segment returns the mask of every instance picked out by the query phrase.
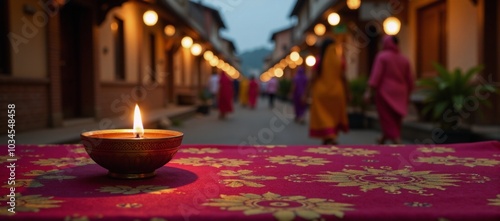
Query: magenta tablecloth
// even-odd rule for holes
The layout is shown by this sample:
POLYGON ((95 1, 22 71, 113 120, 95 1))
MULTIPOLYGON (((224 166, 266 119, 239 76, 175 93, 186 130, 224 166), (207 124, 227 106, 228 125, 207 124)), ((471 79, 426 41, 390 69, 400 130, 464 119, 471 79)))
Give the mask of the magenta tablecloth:
MULTIPOLYGON (((16 161, 8 156, 0 156, 2 185, 1 190, 0 220, 139 220, 143 221, 184 220, 422 220, 500 220, 500 142, 481 142, 477 143, 433 146, 419 145, 395 146, 239 146, 204 145, 183 145, 172 161, 157 171, 157 176, 151 179, 139 180, 121 180, 111 179, 106 176, 107 171, 94 163, 81 145, 46 145, 16 146, 16 161), (15 214, 10 212, 9 196, 11 187, 15 188, 15 214), (9 165, 16 163, 13 174, 9 165), (8 181, 11 175, 15 176, 14 183, 8 181)), ((6 153, 8 146, 1 146, 6 153)))

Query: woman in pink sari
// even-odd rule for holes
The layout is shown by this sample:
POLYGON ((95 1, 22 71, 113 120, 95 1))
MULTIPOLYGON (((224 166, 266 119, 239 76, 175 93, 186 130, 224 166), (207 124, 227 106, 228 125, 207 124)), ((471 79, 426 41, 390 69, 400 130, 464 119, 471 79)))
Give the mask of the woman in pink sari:
POLYGON ((410 94, 414 86, 414 82, 411 69, 410 64, 407 58, 400 54, 398 46, 398 39, 393 36, 385 36, 383 39, 383 49, 376 56, 370 77, 369 82, 370 89, 366 91, 365 100, 369 101, 373 93, 381 127, 383 132, 382 137, 376 141, 380 144, 384 144, 386 140, 390 140, 396 144, 401 144, 401 131, 402 119, 407 113, 410 94))
POLYGON ((254 76, 251 76, 250 79, 248 92, 249 100, 249 104, 251 109, 255 109, 256 104, 258 95, 259 93, 259 86, 254 76))
POLYGON ((219 85, 218 100, 219 114, 219 118, 221 119, 225 119, 227 113, 229 113, 233 111, 233 83, 231 79, 229 78, 225 72, 220 73, 219 85))

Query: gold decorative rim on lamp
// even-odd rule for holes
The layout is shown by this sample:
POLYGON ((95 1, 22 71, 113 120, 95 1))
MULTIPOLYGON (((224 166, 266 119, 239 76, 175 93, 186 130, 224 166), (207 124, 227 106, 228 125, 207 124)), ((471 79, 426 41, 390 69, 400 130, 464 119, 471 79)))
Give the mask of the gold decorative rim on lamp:
POLYGON ((102 130, 85 132, 81 134, 81 141, 90 157, 99 165, 109 170, 108 176, 113 178, 130 179, 138 179, 147 178, 155 176, 155 170, 162 167, 173 158, 182 142, 183 136, 182 132, 169 130, 145 129, 143 137, 137 138, 133 129, 111 129, 109 130, 102 130))

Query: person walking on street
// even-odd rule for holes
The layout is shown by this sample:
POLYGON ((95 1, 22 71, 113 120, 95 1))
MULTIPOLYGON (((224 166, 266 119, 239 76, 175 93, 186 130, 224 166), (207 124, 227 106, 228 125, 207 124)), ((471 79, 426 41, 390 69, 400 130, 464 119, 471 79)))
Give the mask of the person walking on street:
POLYGON ((297 70, 297 71, 292 81, 291 98, 292 101, 294 106, 295 118, 295 122, 300 123, 304 123, 304 116, 307 109, 308 104, 307 103, 303 98, 306 92, 308 81, 307 77, 305 73, 305 70, 303 66, 300 66, 297 70))
POLYGON ((316 70, 312 77, 310 84, 311 105, 310 110, 310 120, 309 135, 314 138, 321 138, 324 144, 337 144, 337 138, 339 131, 348 132, 349 126, 347 111, 347 104, 350 94, 348 88, 341 57, 337 52, 336 45, 332 39, 328 38, 323 41, 321 48, 316 70))
POLYGON ((251 76, 250 78, 248 94, 249 98, 249 105, 251 109, 255 109, 256 104, 259 93, 259 86, 254 76, 251 76))
POLYGON ((384 144, 387 140, 391 140, 395 144, 401 144, 401 131, 402 119, 407 113, 409 101, 409 97, 414 86, 414 82, 410 65, 409 60, 399 52, 398 43, 398 39, 394 36, 385 36, 383 39, 383 49, 376 56, 369 80, 369 90, 365 91, 364 100, 369 103, 373 95, 377 110, 383 135, 377 140, 377 144, 384 144))
POLYGON ((269 108, 274 108, 274 102, 279 85, 278 79, 274 76, 267 82, 267 86, 266 91, 269 97, 269 108))
POLYGON ((233 82, 225 72, 220 73, 219 88, 218 99, 219 115, 219 119, 225 119, 227 113, 233 112, 233 82))
POLYGON ((219 76, 215 71, 211 76, 209 80, 209 86, 208 84, 209 91, 211 95, 212 107, 215 108, 217 107, 217 94, 219 90, 219 76))
POLYGON ((240 104, 242 107, 246 107, 248 104, 248 95, 249 83, 248 79, 244 78, 242 78, 241 82, 240 80, 239 94, 239 98, 240 104))

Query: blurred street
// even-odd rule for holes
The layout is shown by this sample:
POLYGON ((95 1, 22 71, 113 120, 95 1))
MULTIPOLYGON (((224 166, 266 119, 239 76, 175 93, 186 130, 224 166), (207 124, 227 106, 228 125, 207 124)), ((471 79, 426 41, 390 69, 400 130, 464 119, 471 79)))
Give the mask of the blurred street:
MULTIPOLYGON (((171 129, 181 131, 185 134, 183 144, 205 144, 258 145, 317 145, 322 143, 319 139, 313 139, 308 136, 308 124, 299 124, 293 121, 293 107, 289 104, 278 101, 275 108, 271 110, 268 107, 267 99, 260 98, 256 109, 243 108, 239 104, 235 104, 235 112, 229 115, 227 119, 223 120, 218 120, 218 110, 212 109, 209 116, 199 115, 191 118, 185 121, 179 126, 174 127, 171 129)), ((368 129, 363 130, 352 130, 346 134, 340 134, 339 140, 339 144, 373 144, 379 135, 379 131, 368 129)))

